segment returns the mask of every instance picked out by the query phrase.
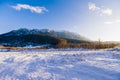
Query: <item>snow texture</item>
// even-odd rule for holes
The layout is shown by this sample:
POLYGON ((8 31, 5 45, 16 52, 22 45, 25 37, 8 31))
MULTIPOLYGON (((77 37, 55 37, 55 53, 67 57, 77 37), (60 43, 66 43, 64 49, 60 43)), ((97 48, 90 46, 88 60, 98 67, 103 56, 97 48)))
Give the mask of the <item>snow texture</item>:
POLYGON ((32 51, 27 51, 13 52, 0 52, 0 80, 120 80, 120 51, 119 49, 103 50, 91 50, 77 49, 57 50, 51 49, 53 50, 32 51))

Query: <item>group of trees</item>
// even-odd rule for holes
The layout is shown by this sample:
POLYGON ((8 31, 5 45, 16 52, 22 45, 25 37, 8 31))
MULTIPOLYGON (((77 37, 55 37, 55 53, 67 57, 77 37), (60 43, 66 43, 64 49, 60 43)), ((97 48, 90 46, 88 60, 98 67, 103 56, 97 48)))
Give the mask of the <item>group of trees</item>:
POLYGON ((76 43, 78 44, 74 43, 68 43, 58 47, 61 48, 80 48, 93 49, 100 49, 113 48, 119 45, 120 45, 120 43, 112 43, 100 42, 101 43, 97 42, 88 42, 90 43, 87 42, 85 43, 76 43))
POLYGON ((0 36, 0 41, 1 45, 8 46, 22 47, 25 46, 30 45, 37 46, 45 44, 52 44, 50 45, 54 47, 55 45, 55 47, 59 46, 64 47, 62 46, 67 44, 67 41, 63 39, 52 36, 43 35, 37 34, 29 34, 29 35, 15 36, 0 36))
POLYGON ((35 34, 29 34, 29 35, 13 36, 0 36, 0 43, 5 46, 16 47, 21 47, 29 45, 38 46, 44 44, 51 44, 48 46, 56 48, 79 48, 83 47, 81 48, 95 49, 99 49, 112 48, 118 45, 119 44, 113 43, 109 43, 103 42, 97 41, 99 42, 88 42, 76 40, 68 39, 64 39, 52 36, 45 35, 35 34))

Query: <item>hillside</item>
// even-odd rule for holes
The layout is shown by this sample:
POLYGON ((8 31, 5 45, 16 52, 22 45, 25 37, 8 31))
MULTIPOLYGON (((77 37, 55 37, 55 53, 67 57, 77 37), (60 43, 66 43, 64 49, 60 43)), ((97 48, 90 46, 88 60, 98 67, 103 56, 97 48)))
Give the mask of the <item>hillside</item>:
POLYGON ((1 45, 12 46, 25 46, 30 45, 37 46, 43 44, 49 44, 56 45, 62 42, 72 43, 76 43, 89 42, 90 40, 84 37, 79 35, 79 34, 71 32, 65 31, 60 31, 62 32, 58 31, 60 32, 56 31, 47 29, 42 29, 40 30, 36 29, 32 29, 30 30, 25 28, 21 28, 23 29, 14 30, 7 33, 1 34, 0 37, 0 43, 1 45))

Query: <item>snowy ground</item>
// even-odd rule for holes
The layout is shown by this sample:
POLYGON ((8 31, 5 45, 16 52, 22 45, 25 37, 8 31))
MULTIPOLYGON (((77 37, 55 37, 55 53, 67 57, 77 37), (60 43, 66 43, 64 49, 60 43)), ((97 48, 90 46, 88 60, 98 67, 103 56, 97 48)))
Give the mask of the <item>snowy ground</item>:
POLYGON ((0 80, 120 80, 120 49, 102 50, 91 50, 77 49, 73 50, 67 49, 69 50, 51 50, 33 51, 29 51, 11 52, 0 52, 0 80))

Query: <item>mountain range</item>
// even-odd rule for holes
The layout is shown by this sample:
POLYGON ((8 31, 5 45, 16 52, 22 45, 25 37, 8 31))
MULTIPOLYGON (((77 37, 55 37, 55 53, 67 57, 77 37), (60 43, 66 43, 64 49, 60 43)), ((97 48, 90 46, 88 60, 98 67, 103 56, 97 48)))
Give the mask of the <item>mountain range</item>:
POLYGON ((91 41, 87 38, 76 33, 67 31, 57 31, 46 29, 32 29, 20 28, 22 29, 14 30, 11 31, 0 35, 0 43, 1 45, 10 46, 24 46, 31 45, 35 46, 38 45, 36 46, 43 44, 49 44, 56 45, 61 42, 64 41, 64 42, 66 41, 68 43, 74 43, 78 44, 77 43, 89 42, 91 41))

